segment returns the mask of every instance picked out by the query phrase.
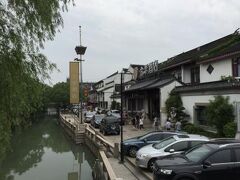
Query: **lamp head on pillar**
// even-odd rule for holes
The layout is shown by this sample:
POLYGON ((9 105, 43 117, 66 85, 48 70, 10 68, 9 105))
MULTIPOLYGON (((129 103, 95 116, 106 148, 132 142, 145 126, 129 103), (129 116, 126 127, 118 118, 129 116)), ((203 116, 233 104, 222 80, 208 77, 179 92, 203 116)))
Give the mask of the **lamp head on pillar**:
POLYGON ((75 50, 78 56, 79 55, 84 55, 87 48, 87 47, 80 45, 81 46, 77 46, 76 45, 75 50))

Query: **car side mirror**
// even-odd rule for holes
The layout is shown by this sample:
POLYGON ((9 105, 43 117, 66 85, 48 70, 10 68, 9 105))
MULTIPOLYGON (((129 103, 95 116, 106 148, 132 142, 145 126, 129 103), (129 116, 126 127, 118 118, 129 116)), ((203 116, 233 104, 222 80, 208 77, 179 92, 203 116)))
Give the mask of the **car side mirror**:
POLYGON ((147 139, 143 139, 143 142, 146 143, 147 141, 147 139))
POLYGON ((203 168, 206 168, 204 169, 211 167, 211 162, 209 161, 204 161, 203 164, 203 168))
POLYGON ((174 153, 176 151, 174 149, 170 149, 169 151, 170 153, 174 153))

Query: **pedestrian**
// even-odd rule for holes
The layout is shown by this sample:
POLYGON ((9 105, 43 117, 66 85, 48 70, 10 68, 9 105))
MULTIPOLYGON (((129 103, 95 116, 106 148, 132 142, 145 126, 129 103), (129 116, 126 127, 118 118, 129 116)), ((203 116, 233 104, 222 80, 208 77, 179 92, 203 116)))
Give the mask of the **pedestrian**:
POLYGON ((135 117, 131 119, 133 127, 135 127, 136 119, 135 117))
POLYGON ((154 130, 157 131, 159 130, 159 121, 157 116, 155 116, 154 121, 154 130))
POLYGON ((144 129, 143 124, 143 117, 141 117, 139 121, 139 127, 140 131, 142 129, 144 129))
POLYGON ((171 123, 168 119, 165 124, 165 129, 168 131, 172 130, 171 129, 171 123))
POLYGON ((177 132, 181 131, 181 122, 178 120, 175 125, 175 131, 177 132))
POLYGON ((136 128, 139 128, 139 124, 140 118, 139 114, 137 113, 135 117, 135 124, 136 128))

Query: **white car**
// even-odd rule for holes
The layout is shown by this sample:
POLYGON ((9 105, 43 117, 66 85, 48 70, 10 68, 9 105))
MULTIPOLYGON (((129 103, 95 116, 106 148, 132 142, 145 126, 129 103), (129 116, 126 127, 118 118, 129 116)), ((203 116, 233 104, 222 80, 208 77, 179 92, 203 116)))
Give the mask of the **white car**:
POLYGON ((86 112, 86 113, 84 121, 86 123, 90 123, 96 113, 95 111, 91 112, 90 111, 86 112))
POLYGON ((112 113, 110 114, 118 118, 121 118, 120 111, 118 110, 111 110, 110 112, 112 113))
POLYGON ((167 138, 163 140, 158 143, 148 145, 142 148, 137 152, 136 157, 136 165, 143 168, 147 168, 150 170, 152 170, 154 164, 157 159, 160 158, 173 154, 181 153, 186 151, 199 144, 210 140, 207 137, 198 135, 174 135, 174 136, 167 138))

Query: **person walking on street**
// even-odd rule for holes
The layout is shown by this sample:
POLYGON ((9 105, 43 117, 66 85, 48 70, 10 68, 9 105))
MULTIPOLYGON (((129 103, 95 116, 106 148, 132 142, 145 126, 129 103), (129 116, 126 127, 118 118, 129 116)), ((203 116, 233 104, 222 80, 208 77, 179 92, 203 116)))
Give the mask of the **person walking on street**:
POLYGON ((168 131, 172 130, 171 129, 171 123, 168 119, 165 124, 165 129, 168 131))
POLYGON ((159 130, 159 122, 157 117, 155 115, 154 122, 154 130, 157 131, 159 130))
POLYGON ((143 125, 143 118, 141 117, 139 121, 139 126, 140 130, 144 128, 143 125))
POLYGON ((137 112, 135 119, 135 125, 137 129, 139 129, 139 125, 140 117, 138 113, 137 112))
POLYGON ((178 120, 175 125, 175 131, 177 132, 181 131, 181 122, 178 120))

